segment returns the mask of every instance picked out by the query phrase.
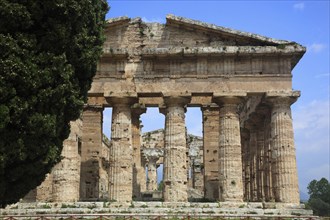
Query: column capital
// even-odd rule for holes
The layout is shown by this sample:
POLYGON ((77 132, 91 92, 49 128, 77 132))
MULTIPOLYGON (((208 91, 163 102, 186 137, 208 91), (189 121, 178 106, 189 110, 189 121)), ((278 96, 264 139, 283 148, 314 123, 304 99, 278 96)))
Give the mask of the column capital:
POLYGON ((131 107, 131 111, 132 115, 139 116, 144 113, 146 113, 147 110, 145 106, 141 104, 137 103, 136 103, 131 107))
MULTIPOLYGON (((162 114, 166 115, 168 112, 168 108, 171 107, 180 107, 184 108, 186 104, 187 104, 191 101, 191 97, 189 96, 165 96, 164 98, 163 96, 164 104, 163 106, 159 108, 159 112, 162 114)), ((186 109, 183 110, 186 111, 186 109)))
POLYGON ((290 106, 297 101, 298 97, 293 96, 276 96, 274 97, 266 97, 266 102, 273 107, 286 106, 290 106))
POLYGON ((163 97, 164 103, 167 107, 178 106, 184 107, 187 104, 191 101, 191 96, 165 96, 163 97))
POLYGON ((214 102, 220 106, 229 105, 237 105, 243 102, 243 101, 246 96, 214 96, 213 99, 214 102))
POLYGON ((142 151, 143 155, 147 161, 154 160, 152 161, 157 161, 159 158, 164 156, 164 150, 159 148, 144 148, 142 151))
POLYGON ((106 97, 106 101, 111 105, 113 106, 116 105, 132 105, 138 102, 138 98, 136 97, 124 97, 114 96, 112 97, 106 97))
POLYGON ((265 101, 272 106, 289 106, 296 102, 297 100, 300 96, 300 91, 289 91, 291 92, 281 93, 267 92, 265 95, 265 101))

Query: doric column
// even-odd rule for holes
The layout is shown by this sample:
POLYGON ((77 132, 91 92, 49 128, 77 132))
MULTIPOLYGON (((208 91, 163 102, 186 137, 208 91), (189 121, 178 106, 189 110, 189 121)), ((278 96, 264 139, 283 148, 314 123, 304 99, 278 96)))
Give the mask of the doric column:
POLYGON ((263 167, 264 135, 264 117, 263 112, 259 108, 260 114, 259 112, 255 112, 251 115, 249 120, 251 125, 250 126, 250 141, 251 147, 250 145, 251 151, 251 171, 252 177, 251 175, 252 180, 251 185, 252 186, 251 191, 252 195, 251 196, 251 201, 264 201, 263 194, 263 178, 262 180, 263 174, 263 167))
POLYGON ((165 114, 165 141, 164 164, 164 202, 187 202, 188 198, 187 191, 187 175, 186 152, 185 122, 185 110, 184 106, 191 100, 189 98, 181 97, 165 97, 164 100, 166 107, 164 114, 165 114))
POLYGON ((220 160, 219 169, 219 180, 220 188, 219 192, 220 196, 220 201, 243 201, 242 169, 241 145, 239 117, 237 111, 238 104, 241 102, 241 99, 237 97, 215 97, 214 99, 216 103, 220 105, 220 137, 219 162, 220 160))
POLYGON ((204 173, 204 197, 209 200, 217 200, 219 197, 219 159, 218 161, 219 154, 218 149, 219 151, 219 106, 215 105, 213 106, 202 107, 203 121, 203 151, 204 173))
POLYGON ((244 201, 250 201, 250 154, 249 141, 250 137, 249 134, 249 130, 245 128, 244 127, 241 131, 241 135, 242 151, 242 161, 243 183, 244 201))
POLYGON ((140 115, 146 112, 146 108, 136 107, 137 108, 132 108, 132 135, 133 157, 133 197, 138 198, 142 197, 140 193, 146 191, 146 176, 145 169, 142 165, 141 160, 142 162, 141 153, 141 132, 140 119, 140 115))
POLYGON ((100 160, 102 141, 102 127, 103 111, 103 107, 99 106, 85 106, 82 116, 83 123, 82 132, 81 161, 80 189, 80 200, 99 199, 99 172, 101 164, 100 160))
POLYGON ((271 145, 272 153, 271 157, 272 161, 272 178, 275 196, 275 201, 277 202, 294 203, 299 204, 299 193, 297 173, 293 130, 291 112, 290 105, 296 101, 297 97, 267 97, 272 106, 271 115, 271 145))
POLYGON ((133 159, 132 136, 131 106, 133 102, 133 100, 129 98, 108 98, 107 101, 111 103, 113 108, 112 113, 112 118, 111 139, 112 143, 110 149, 110 160, 109 183, 109 196, 110 200, 121 202, 127 202, 132 201, 133 191, 133 159))
POLYGON ((257 131, 255 127, 251 125, 250 130, 250 139, 249 143, 250 151, 249 159, 250 163, 250 201, 257 201, 257 184, 256 173, 257 169, 256 168, 257 160, 256 156, 257 152, 257 131))
POLYGON ((53 178, 52 179, 53 185, 52 202, 74 202, 79 201, 80 174, 81 158, 79 154, 80 141, 81 133, 81 127, 82 123, 80 119, 75 121, 70 123, 71 127, 71 131, 69 137, 64 141, 61 156, 63 157, 60 163, 55 166, 52 171, 53 178))
POLYGON ((263 155, 264 149, 264 129, 263 127, 259 127, 257 133, 257 144, 256 161, 257 159, 256 168, 256 172, 257 192, 257 200, 260 201, 264 201, 264 183, 263 178, 264 172, 263 167, 264 159, 263 155))
POLYGON ((265 128, 264 137, 264 162, 263 166, 264 174, 264 181, 263 179, 264 185, 264 195, 265 201, 271 201, 273 198, 272 188, 271 169, 271 158, 270 160, 271 154, 270 141, 271 137, 270 124, 270 115, 267 115, 264 122, 264 130, 265 128))

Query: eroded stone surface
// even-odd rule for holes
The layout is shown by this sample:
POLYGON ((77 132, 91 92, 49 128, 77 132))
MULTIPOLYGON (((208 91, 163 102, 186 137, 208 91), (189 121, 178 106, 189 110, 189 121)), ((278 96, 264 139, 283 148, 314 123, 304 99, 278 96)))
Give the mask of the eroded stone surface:
POLYGON ((206 107, 202 108, 203 118, 203 139, 204 155, 203 153, 204 159, 204 173, 205 179, 204 177, 205 198, 212 201, 219 199, 219 130, 219 106, 213 106, 211 107, 206 107))
POLYGON ((92 85, 83 115, 82 134, 73 133, 79 139, 69 139, 63 153, 65 159, 54 170, 42 186, 31 192, 30 197, 36 197, 46 201, 64 201, 109 199, 128 203, 146 190, 145 169, 147 163, 153 180, 149 190, 156 190, 156 167, 164 162, 164 200, 170 205, 186 203, 188 199, 188 188, 198 190, 198 194, 209 200, 231 201, 268 202, 299 204, 299 197, 292 123, 290 105, 300 95, 299 91, 292 91, 292 70, 305 52, 305 48, 294 42, 273 39, 254 34, 242 32, 185 18, 169 15, 166 24, 144 23, 140 18, 132 19, 125 17, 109 20, 106 29, 106 41, 104 45, 104 53, 101 58, 92 85), (135 111, 141 107, 158 107, 166 116, 164 131, 144 134, 140 141, 140 127, 139 118, 135 111), (190 136, 186 134, 185 109, 188 106, 201 108, 203 115, 203 147, 194 147, 194 143, 200 143, 201 139, 190 140, 190 136), (113 107, 112 133, 110 150, 102 145, 102 112, 104 107, 113 107), (164 149, 164 156, 157 159, 151 155, 147 158, 143 157, 140 151, 144 148, 164 149), (80 182, 79 199, 75 186, 80 182), (190 166, 192 179, 187 177, 190 166), (52 188, 52 195, 46 195, 52 188), (63 186, 68 183, 67 191, 63 186))
POLYGON ((187 149, 186 141, 185 114, 184 105, 189 102, 189 99, 184 97, 168 97, 165 102, 167 106, 165 113, 165 132, 164 177, 164 191, 163 193, 165 202, 184 202, 188 201, 187 188, 187 179, 186 147, 187 149))
POLYGON ((133 191, 132 187, 133 183, 133 160, 132 137, 132 127, 130 105, 126 103, 115 103, 113 109, 112 115, 112 119, 111 140, 112 142, 110 150, 110 164, 109 181, 110 191, 109 189, 110 200, 119 201, 121 202, 126 201, 132 201, 133 191))

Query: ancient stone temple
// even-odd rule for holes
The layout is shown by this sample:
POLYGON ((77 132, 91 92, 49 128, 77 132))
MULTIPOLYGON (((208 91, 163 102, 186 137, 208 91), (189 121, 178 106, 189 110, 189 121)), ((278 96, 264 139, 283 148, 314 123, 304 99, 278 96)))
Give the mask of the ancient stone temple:
POLYGON ((59 184, 66 184, 68 188, 54 188, 52 193, 60 194, 65 189, 71 189, 71 198, 55 196, 53 200, 79 200, 84 201, 105 199, 125 202, 140 198, 143 192, 155 189, 157 161, 162 157, 164 181, 164 187, 162 197, 165 202, 187 202, 189 197, 188 187, 198 188, 202 191, 205 198, 211 201, 240 202, 244 201, 289 203, 300 204, 291 111, 290 106, 300 97, 300 92, 292 90, 292 70, 297 64, 305 52, 305 47, 291 41, 277 40, 254 34, 242 32, 168 14, 165 24, 142 22, 140 18, 133 19, 122 17, 108 20, 103 54, 99 62, 98 69, 89 92, 89 98, 81 117, 80 132, 77 136, 71 137, 76 148, 59 166, 71 172, 60 171, 57 166, 52 177, 59 184), (189 180, 189 167, 197 160, 193 153, 188 154, 185 115, 186 107, 197 107, 201 109, 203 117, 202 153, 203 161, 199 169, 194 170, 196 181, 189 180), (159 107, 159 113, 165 115, 164 137, 160 142, 158 151, 156 145, 147 150, 142 148, 141 131, 139 118, 149 107, 159 107), (111 142, 105 149, 102 129, 103 111, 107 107, 112 107, 111 142), (146 184, 146 160, 150 174, 148 186, 146 184), (65 161, 74 161, 74 165, 65 161))

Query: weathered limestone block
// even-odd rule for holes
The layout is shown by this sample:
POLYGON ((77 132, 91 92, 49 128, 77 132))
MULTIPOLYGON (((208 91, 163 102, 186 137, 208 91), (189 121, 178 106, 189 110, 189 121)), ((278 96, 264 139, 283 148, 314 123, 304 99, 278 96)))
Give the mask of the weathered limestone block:
POLYGON ((219 151, 219 107, 217 106, 207 107, 202 107, 203 121, 203 143, 204 151, 203 155, 204 167, 204 182, 205 198, 211 200, 217 200, 219 197, 219 151))
POLYGON ((220 201, 243 201, 242 169, 241 146, 240 130, 239 117, 237 113, 237 109, 238 105, 242 100, 238 97, 215 97, 215 101, 220 107, 220 131, 219 166, 219 177, 220 191, 219 189, 220 198, 219 196, 220 201))
POLYGON ((109 189, 109 198, 114 201, 121 202, 132 201, 133 192, 132 188, 133 180, 133 159, 132 136, 131 105, 133 100, 129 99, 120 99, 112 100, 108 100, 113 103, 112 119, 111 138, 112 144, 110 150, 110 154, 109 189))
POLYGON ((290 105, 296 101, 297 97, 274 97, 269 99, 272 105, 271 118, 271 140, 272 156, 271 154, 272 162, 272 174, 274 187, 275 201, 277 202, 294 203, 299 204, 299 196, 298 179, 297 174, 294 141, 292 121, 290 105))
POLYGON ((83 127, 82 131, 83 133, 82 139, 81 154, 81 164, 80 187, 80 199, 84 200, 99 199, 99 178, 100 174, 99 172, 101 165, 100 156, 101 152, 102 140, 102 128, 103 112, 103 108, 99 106, 86 106, 83 112, 82 118, 83 122, 83 127))
POLYGON ((165 111, 165 137, 164 170, 164 202, 187 202, 188 198, 187 191, 187 175, 186 152, 186 140, 185 133, 186 135, 185 122, 185 112, 184 105, 189 102, 189 98, 179 97, 165 97, 164 100, 167 107, 165 111))

